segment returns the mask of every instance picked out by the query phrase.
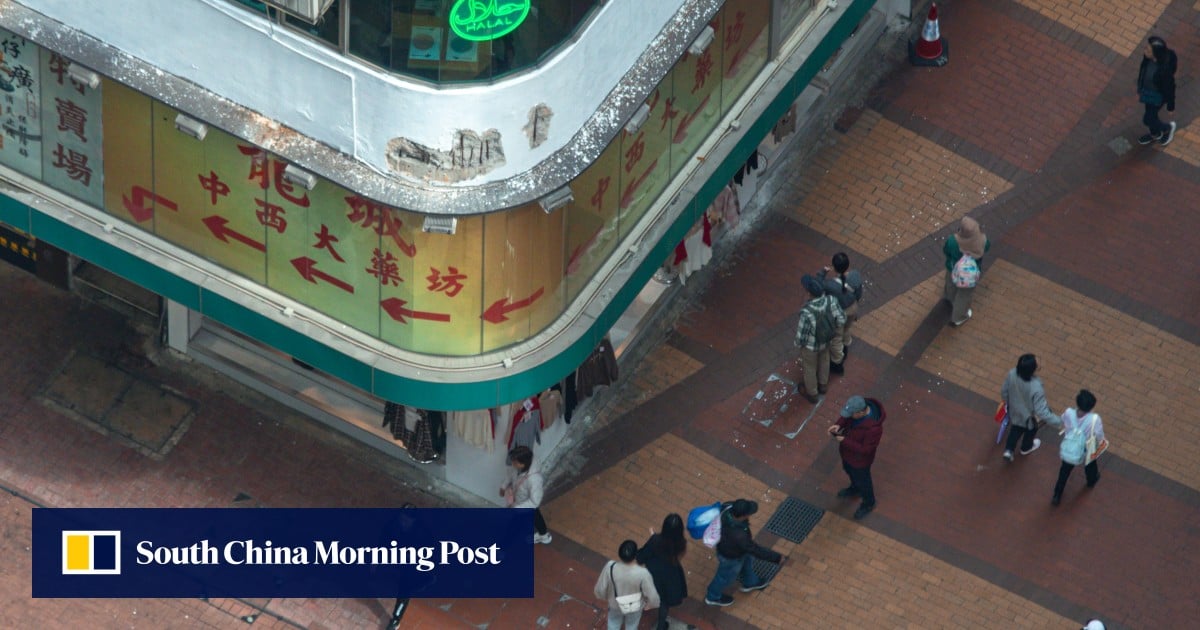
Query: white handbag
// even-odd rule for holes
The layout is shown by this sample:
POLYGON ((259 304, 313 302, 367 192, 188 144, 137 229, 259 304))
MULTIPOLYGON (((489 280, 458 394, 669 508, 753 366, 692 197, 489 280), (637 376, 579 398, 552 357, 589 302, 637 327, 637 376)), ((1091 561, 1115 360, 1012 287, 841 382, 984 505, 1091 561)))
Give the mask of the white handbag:
POLYGON ((625 595, 619 595, 617 589, 613 573, 615 570, 615 561, 610 566, 610 579, 612 582, 615 600, 622 614, 629 614, 643 610, 644 600, 641 592, 625 595))

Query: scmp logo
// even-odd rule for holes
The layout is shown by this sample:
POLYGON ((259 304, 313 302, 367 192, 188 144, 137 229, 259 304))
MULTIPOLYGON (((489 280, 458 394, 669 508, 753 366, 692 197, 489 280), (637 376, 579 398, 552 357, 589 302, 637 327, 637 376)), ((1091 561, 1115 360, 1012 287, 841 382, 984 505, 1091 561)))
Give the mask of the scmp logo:
POLYGON ((62 574, 67 575, 120 575, 120 531, 62 531, 62 574))

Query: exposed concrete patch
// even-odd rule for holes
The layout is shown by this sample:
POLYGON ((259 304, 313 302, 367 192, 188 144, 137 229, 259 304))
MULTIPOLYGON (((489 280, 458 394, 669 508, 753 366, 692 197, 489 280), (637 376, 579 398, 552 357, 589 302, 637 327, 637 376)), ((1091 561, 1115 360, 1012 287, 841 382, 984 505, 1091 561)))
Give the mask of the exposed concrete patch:
POLYGON ((387 160, 390 169, 399 174, 422 180, 449 183, 464 181, 485 173, 505 164, 505 157, 501 141, 501 134, 495 129, 489 129, 481 134, 471 130, 457 130, 451 148, 447 150, 441 150, 420 144, 406 138, 394 138, 388 141, 387 160))
POLYGON ((545 103, 541 103, 530 109, 527 125, 522 128, 529 140, 531 148, 535 148, 545 142, 548 137, 550 121, 553 116, 553 112, 545 103))

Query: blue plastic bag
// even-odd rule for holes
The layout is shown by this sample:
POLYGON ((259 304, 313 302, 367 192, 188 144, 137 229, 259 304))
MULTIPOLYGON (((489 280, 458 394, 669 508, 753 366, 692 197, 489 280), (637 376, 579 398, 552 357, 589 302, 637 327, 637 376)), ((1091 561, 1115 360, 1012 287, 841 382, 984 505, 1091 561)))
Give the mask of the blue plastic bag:
POLYGON ((702 539, 704 532, 708 526, 720 513, 721 503, 717 502, 711 505, 700 506, 693 509, 689 512, 687 520, 687 529, 692 538, 698 540, 702 539))

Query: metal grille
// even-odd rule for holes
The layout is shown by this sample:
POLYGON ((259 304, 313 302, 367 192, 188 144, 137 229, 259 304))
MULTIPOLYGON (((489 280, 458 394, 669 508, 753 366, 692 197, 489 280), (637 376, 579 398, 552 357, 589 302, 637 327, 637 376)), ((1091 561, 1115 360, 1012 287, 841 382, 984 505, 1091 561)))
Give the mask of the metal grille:
POLYGON ((796 498, 788 497, 779 507, 766 524, 765 529, 783 538, 796 543, 801 543, 820 521, 824 514, 823 510, 796 498))

